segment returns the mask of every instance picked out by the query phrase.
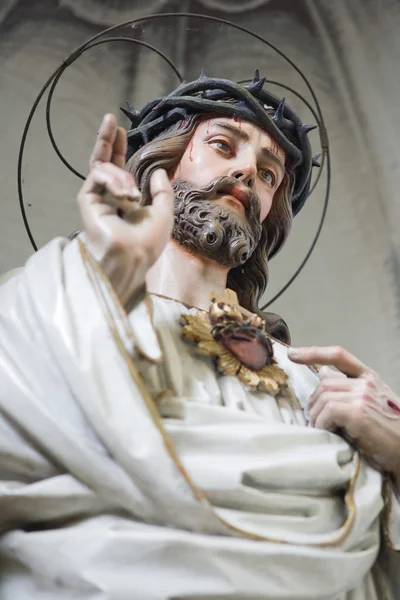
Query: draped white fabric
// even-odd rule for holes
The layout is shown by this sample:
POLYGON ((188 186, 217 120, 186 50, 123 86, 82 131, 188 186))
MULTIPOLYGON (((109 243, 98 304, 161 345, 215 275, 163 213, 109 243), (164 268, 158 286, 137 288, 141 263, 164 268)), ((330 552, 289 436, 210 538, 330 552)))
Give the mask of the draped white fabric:
MULTIPOLYGON (((383 508, 380 475, 365 464, 339 436, 306 426, 306 400, 319 381, 310 369, 289 362, 284 346, 273 344, 279 365, 286 370, 298 401, 293 403, 245 388, 236 378, 218 375, 210 358, 200 356, 181 337, 180 315, 188 310, 178 303, 156 297, 144 298, 126 318, 105 278, 78 240, 68 245, 59 238, 44 248, 0 288, 0 521, 3 534, 0 542, 1 598, 25 600, 50 598, 154 599, 181 598, 375 600, 395 597, 389 589, 389 580, 377 562, 380 545, 379 523, 383 508)), ((394 540, 399 533, 398 508, 394 497, 387 528, 394 540)), ((399 571, 394 554, 392 568, 399 571)))

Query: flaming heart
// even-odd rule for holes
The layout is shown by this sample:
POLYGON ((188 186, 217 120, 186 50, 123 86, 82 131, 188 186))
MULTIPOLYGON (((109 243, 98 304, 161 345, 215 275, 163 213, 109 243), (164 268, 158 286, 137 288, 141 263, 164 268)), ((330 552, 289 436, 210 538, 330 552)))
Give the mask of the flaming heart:
POLYGON ((228 326, 216 335, 215 339, 220 342, 223 346, 237 358, 237 360, 248 368, 255 371, 260 371, 266 366, 274 364, 272 343, 268 337, 258 330, 252 327, 244 325, 234 325, 231 327, 228 326))
POLYGON ((236 376, 247 386, 257 390, 264 391, 274 395, 288 389, 288 376, 277 364, 274 358, 273 345, 265 330, 265 323, 261 317, 242 308, 238 303, 236 294, 230 290, 226 290, 224 296, 219 298, 213 297, 209 313, 201 311, 194 315, 182 315, 183 327, 182 334, 184 338, 196 344, 199 352, 205 355, 215 357, 217 364, 218 371, 224 375, 231 376, 236 376))

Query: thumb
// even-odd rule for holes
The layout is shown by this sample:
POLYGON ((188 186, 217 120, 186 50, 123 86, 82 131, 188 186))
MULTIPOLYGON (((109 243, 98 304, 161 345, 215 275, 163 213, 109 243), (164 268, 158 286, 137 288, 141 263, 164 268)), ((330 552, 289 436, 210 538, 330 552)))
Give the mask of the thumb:
POLYGON ((174 195, 173 188, 166 172, 164 169, 157 169, 152 173, 150 180, 150 192, 152 199, 152 205, 159 209, 165 210, 172 214, 173 209, 174 195))

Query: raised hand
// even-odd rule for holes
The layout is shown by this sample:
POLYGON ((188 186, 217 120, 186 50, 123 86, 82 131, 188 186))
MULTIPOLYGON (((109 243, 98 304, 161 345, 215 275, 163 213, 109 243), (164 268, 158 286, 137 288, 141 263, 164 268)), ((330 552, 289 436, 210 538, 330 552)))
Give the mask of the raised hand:
POLYGON ((348 438, 381 470, 392 473, 395 478, 398 489, 400 492, 400 398, 382 380, 379 375, 341 347, 310 347, 289 349, 288 356, 294 362, 307 365, 317 364, 324 365, 320 372, 321 382, 309 400, 310 417, 315 427, 333 431, 342 429, 348 438), (331 370, 327 365, 335 366, 339 371, 331 370))
POLYGON ((173 222, 173 208, 174 194, 166 172, 159 169, 153 173, 150 183, 152 205, 144 207, 139 206, 140 193, 131 174, 124 170, 127 145, 126 131, 117 125, 115 115, 107 114, 103 119, 90 160, 90 172, 78 195, 78 202, 86 236, 88 248, 94 257, 101 265, 109 278, 123 305, 127 306, 134 293, 144 282, 147 271, 157 259, 170 238, 173 222))

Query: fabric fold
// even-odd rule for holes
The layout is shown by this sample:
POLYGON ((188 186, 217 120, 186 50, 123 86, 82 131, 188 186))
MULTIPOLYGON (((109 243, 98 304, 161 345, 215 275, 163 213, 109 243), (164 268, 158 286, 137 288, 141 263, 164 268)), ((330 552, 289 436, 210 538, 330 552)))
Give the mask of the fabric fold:
POLYGON ((380 546, 379 525, 383 505, 380 475, 364 463, 345 441, 333 434, 308 427, 304 414, 307 398, 319 381, 309 369, 289 362, 286 348, 275 342, 274 347, 278 364, 287 370, 296 401, 288 405, 262 392, 252 392, 236 379, 218 374, 211 359, 200 355, 180 337, 180 315, 191 310, 167 300, 145 295, 127 317, 107 280, 80 241, 55 240, 29 260, 27 267, 0 288, 0 413, 0 455, 9 458, 0 483, 0 520, 4 534, 0 542, 0 561, 6 576, 0 587, 4 600, 52 597, 117 599, 196 598, 269 598, 335 600, 379 600, 378 587, 388 582, 375 565, 380 546))

